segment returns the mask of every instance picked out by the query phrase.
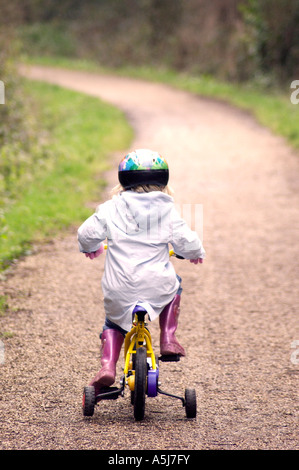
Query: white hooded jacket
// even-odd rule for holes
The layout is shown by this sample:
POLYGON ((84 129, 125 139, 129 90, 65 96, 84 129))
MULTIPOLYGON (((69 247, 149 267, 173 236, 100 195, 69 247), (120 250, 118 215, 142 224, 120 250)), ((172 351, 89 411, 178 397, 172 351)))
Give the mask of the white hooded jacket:
POLYGON ((131 328, 133 310, 137 303, 147 309, 150 319, 154 320, 161 312, 166 305, 171 302, 177 291, 179 284, 174 268, 169 259, 169 243, 173 246, 176 253, 187 259, 204 258, 205 252, 202 243, 197 234, 188 227, 175 208, 173 198, 165 193, 158 191, 147 193, 139 193, 132 191, 124 191, 99 206, 96 212, 83 223, 77 232, 80 252, 93 252, 100 248, 102 242, 107 238, 108 244, 102 285, 105 312, 108 319, 127 331, 131 328))

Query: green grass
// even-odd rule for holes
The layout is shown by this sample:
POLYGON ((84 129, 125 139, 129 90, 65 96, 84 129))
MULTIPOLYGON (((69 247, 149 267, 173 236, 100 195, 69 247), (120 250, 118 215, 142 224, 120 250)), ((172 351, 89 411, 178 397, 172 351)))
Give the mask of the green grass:
POLYGON ((165 83, 201 96, 224 101, 249 112, 254 116, 260 124, 271 129, 274 133, 283 137, 296 149, 299 149, 299 105, 292 104, 290 100, 291 91, 288 85, 283 89, 279 89, 267 88, 255 83, 243 84, 230 83, 221 81, 209 76, 195 76, 185 73, 180 73, 161 67, 128 67, 117 69, 108 69, 88 60, 72 59, 61 57, 34 57, 26 60, 29 62, 66 68, 84 70, 92 72, 110 73, 153 81, 165 83))
POLYGON ((0 295, 0 317, 4 315, 8 308, 7 297, 3 295, 0 295))
POLYGON ((13 203, 3 209, 0 214, 0 270, 6 268, 12 260, 26 253, 33 242, 40 241, 55 234, 74 223, 79 223, 91 213, 86 203, 92 200, 99 200, 105 182, 102 175, 109 165, 109 155, 116 151, 121 151, 128 148, 133 135, 132 131, 121 111, 95 98, 44 83, 25 81, 25 87, 36 105, 34 110, 41 124, 41 131, 46 133, 47 164, 45 170, 34 175, 31 182, 13 203))

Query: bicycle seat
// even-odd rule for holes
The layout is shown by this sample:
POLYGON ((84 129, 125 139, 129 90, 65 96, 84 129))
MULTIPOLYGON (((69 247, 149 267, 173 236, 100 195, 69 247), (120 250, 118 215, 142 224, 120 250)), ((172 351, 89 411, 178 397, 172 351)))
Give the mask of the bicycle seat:
POLYGON ((133 311, 133 313, 137 313, 142 312, 147 313, 147 310, 145 309, 141 306, 140 305, 136 305, 133 311))
POLYGON ((146 313, 147 315, 147 310, 141 306, 140 305, 136 305, 133 311, 133 319, 136 314, 139 320, 140 321, 144 321, 145 317, 146 313))

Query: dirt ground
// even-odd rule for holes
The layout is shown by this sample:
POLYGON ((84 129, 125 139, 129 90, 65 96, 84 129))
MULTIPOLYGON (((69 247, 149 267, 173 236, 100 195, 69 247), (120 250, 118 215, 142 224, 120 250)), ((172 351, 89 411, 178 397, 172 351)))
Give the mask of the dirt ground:
MULTIPOLYGON (((181 402, 160 395, 146 400, 146 416, 144 421, 135 423, 128 393, 118 400, 101 402, 92 418, 84 418, 81 409, 82 391, 99 367, 99 335, 104 317, 100 280, 103 270, 104 257, 91 261, 78 252, 75 227, 51 242, 37 247, 32 255, 20 261, 0 283, 0 293, 8 295, 10 312, 0 319, 0 329, 14 334, 3 342, 5 355, 1 365, 0 434, 0 449, 82 450, 87 449, 121 450, 278 449, 298 449, 298 409, 299 345, 298 317, 299 305, 299 158, 283 140, 257 124, 251 116, 225 104, 196 97, 160 84, 79 72, 33 67, 25 72, 33 78, 45 80, 100 97, 122 108, 135 129, 134 148, 147 147, 157 150, 167 158, 171 171, 170 181, 178 206, 202 236, 207 254, 204 264, 195 266, 186 261, 174 260, 175 267, 183 279, 183 296, 178 337, 188 355, 177 364, 160 364, 161 389, 182 395, 186 386, 197 390, 198 412, 196 419, 187 420, 181 402)), ((107 176, 111 188, 117 181, 116 164, 122 155, 113 156, 112 170, 107 176)), ((158 325, 154 322, 149 325, 153 336, 154 348, 158 349, 158 325)), ((118 366, 118 378, 122 377, 122 357, 118 366)), ((90 207, 92 212, 99 200, 90 207)))

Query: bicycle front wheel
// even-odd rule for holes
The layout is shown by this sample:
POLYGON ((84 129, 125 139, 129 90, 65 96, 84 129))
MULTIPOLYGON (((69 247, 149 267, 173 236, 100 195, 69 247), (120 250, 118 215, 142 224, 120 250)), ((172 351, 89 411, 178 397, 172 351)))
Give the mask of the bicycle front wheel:
POLYGON ((135 371, 135 376, 134 399, 134 416, 137 421, 143 420, 145 412, 145 402, 146 388, 147 366, 147 352, 145 347, 141 347, 136 350, 135 371))

